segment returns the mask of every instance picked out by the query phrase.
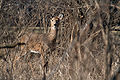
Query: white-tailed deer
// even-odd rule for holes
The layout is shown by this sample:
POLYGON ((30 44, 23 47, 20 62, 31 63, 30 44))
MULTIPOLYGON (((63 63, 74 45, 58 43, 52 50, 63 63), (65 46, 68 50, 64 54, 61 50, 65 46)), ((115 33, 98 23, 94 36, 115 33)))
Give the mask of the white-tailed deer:
POLYGON ((34 53, 38 53, 42 55, 40 56, 44 56, 45 52, 49 47, 50 44, 54 44, 53 41, 54 41, 56 37, 57 31, 56 31, 60 20, 64 17, 63 16, 61 13, 60 15, 52 18, 51 21, 50 32, 49 33, 39 34, 31 33, 33 34, 26 34, 21 37, 20 40, 21 43, 25 43, 26 45, 21 47, 22 52, 23 51, 21 56, 19 56, 19 58, 24 55, 28 52, 34 53))

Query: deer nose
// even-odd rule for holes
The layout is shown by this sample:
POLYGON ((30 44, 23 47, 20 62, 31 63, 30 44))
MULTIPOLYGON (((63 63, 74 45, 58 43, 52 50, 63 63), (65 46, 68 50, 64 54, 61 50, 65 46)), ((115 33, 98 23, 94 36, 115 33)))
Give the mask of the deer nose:
POLYGON ((59 24, 59 19, 55 21, 57 22, 53 25, 58 26, 59 24))
POLYGON ((59 20, 60 19, 56 20, 56 23, 60 22, 59 21, 59 20))

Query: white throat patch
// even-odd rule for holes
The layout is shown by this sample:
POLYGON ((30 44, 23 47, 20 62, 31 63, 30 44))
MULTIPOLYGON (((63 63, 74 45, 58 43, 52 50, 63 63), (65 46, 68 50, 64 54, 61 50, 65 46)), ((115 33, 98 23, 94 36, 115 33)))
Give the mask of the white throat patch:
POLYGON ((51 29, 56 29, 55 26, 52 26, 51 29))

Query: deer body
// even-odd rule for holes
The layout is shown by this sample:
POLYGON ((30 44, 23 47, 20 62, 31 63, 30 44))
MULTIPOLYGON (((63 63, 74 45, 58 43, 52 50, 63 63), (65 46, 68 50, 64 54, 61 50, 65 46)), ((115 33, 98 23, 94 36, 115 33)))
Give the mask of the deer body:
POLYGON ((35 53, 39 53, 43 55, 44 55, 44 52, 48 49, 50 44, 53 44, 53 42, 56 37, 57 32, 56 29, 58 26, 59 25, 57 25, 60 19, 62 19, 63 15, 60 14, 59 16, 55 17, 54 16, 51 20, 50 32, 49 33, 39 34, 34 34, 36 33, 32 34, 34 33, 30 34, 26 34, 21 37, 20 42, 23 43, 23 42, 26 43, 25 47, 23 46, 20 48, 25 51, 29 51, 35 53))

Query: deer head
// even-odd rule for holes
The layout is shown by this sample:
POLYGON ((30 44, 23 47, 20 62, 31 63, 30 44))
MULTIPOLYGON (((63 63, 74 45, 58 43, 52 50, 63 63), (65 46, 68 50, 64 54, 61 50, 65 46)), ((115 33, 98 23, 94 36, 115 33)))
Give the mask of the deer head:
POLYGON ((59 24, 59 19, 60 21, 63 17, 63 14, 59 14, 59 16, 53 17, 51 20, 51 26, 50 30, 51 28, 49 35, 50 36, 48 36, 51 41, 54 39, 55 39, 57 31, 57 29, 56 29, 59 24))
POLYGON ((56 28, 57 24, 58 26, 59 19, 60 21, 63 17, 63 14, 59 14, 59 16, 53 17, 51 20, 51 26, 53 29, 56 28))

